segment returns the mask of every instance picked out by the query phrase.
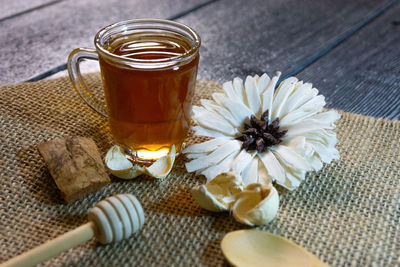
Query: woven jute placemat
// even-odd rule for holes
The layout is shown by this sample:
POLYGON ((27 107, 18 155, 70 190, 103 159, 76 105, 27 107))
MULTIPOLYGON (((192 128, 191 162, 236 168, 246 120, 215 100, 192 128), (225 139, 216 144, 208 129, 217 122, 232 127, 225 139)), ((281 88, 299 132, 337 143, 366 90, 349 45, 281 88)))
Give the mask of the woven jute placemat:
MULTIPOLYGON (((39 143, 63 136, 84 136, 93 138, 103 154, 114 143, 108 130, 107 121, 85 105, 74 91, 67 77, 51 80, 7 86, 0 88, 0 258, 2 262, 58 236, 86 222, 88 210, 103 198, 119 193, 132 193, 142 202, 146 215, 146 222, 142 230, 129 239, 121 242, 104 246, 92 241, 70 250, 46 262, 50 266, 66 265, 79 266, 162 266, 177 265, 214 266, 227 265, 220 249, 220 242, 223 236, 230 231, 249 228, 238 223, 227 213, 213 213, 201 209, 191 197, 190 188, 204 183, 206 179, 187 173, 184 164, 185 160, 182 155, 177 159, 172 173, 165 180, 155 180, 147 176, 128 181, 112 178, 112 183, 96 193, 70 204, 65 204, 37 149, 39 143)), ((291 192, 282 190, 280 210, 274 221, 267 226, 259 228, 291 239, 333 266, 389 266, 399 264, 400 238, 399 182, 400 178, 400 122, 342 113, 337 129, 341 159, 326 166, 319 172, 309 174, 298 190, 291 192)), ((195 103, 201 98, 208 98, 218 87, 216 83, 198 81, 195 103)), ((88 86, 100 87, 99 75, 88 75, 88 86)), ((188 142, 195 143, 200 139, 189 137, 188 142)))

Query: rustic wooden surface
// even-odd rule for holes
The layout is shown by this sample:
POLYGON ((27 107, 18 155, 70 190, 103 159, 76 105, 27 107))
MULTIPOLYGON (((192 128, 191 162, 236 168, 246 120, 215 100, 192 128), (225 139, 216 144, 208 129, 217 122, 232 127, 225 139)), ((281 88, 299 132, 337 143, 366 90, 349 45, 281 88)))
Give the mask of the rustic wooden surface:
POLYGON ((377 19, 355 34, 345 42, 299 74, 299 78, 312 81, 327 98, 327 105, 348 111, 377 117, 400 118, 400 25, 395 25, 396 21, 400 21, 400 5, 398 4, 377 19))
POLYGON ((4 63, 0 65, 0 74, 1 72, 0 84, 8 84, 21 82, 51 70, 56 71, 58 66, 65 64, 70 51, 77 47, 93 47, 93 37, 100 28, 115 22, 132 18, 146 17, 165 18, 173 18, 181 13, 194 8, 202 4, 208 0, 170 0, 166 1, 150 0, 141 0, 127 1, 111 0, 107 1, 87 0, 81 1, 75 0, 73 1, 61 1, 55 4, 34 10, 30 12, 0 22, 0 61, 4 63))
MULTIPOLYGON (((33 10, 45 8, 46 7, 59 2, 63 0, 32 0, 28 1, 24 0, 14 0, 12 1, 7 1, 6 5, 2 4, 2 6, 0 10, 0 22, 6 20, 8 20, 14 17, 20 16, 27 13, 32 12, 33 10)), ((5 2, 4 0, 3 3, 5 2)))
MULTIPOLYGON (((66 75, 66 58, 74 47, 93 47, 93 37, 98 29, 113 22, 133 18, 151 17, 172 19, 188 24, 197 30, 202 37, 201 60, 198 78, 222 82, 240 76, 282 71, 284 75, 295 75, 314 84, 327 98, 328 106, 366 115, 396 119, 400 118, 400 31, 399 20, 400 6, 397 1, 370 0, 366 1, 349 1, 343 0, 315 1, 309 0, 300 2, 292 0, 274 1, 254 0, 245 2, 241 0, 175 0, 161 1, 151 0, 111 1, 15 0, 3 5, 0 14, 0 59, 3 63, 0 67, 0 85, 66 75)), ((98 68, 92 63, 87 69, 93 70, 98 68)))
MULTIPOLYGON (((0 86, 28 81, 53 78, 66 75, 66 59, 71 50, 77 47, 93 47, 93 38, 98 29, 113 22, 137 18, 160 18, 176 20, 189 25, 198 31, 202 39, 201 58, 198 78, 222 82, 240 76, 268 73, 272 74, 276 71, 282 71, 284 76, 293 75, 313 84, 326 96, 327 106, 361 114, 392 119, 400 119, 400 4, 398 0, 366 0, 362 1, 334 0, 317 1, 309 0, 300 1, 292 0, 130 0, 123 1, 113 0, 106 1, 88 0, 13 0, 2 2, 0 12, 0 86)), ((87 71, 98 70, 94 62, 85 65, 87 71)))

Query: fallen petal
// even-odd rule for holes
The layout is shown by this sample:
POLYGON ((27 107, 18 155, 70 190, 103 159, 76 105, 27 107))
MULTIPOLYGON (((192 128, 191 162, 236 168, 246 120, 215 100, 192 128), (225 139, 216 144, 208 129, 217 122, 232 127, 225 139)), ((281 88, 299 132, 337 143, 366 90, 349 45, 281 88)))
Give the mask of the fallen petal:
POLYGON ((136 177, 144 173, 145 169, 139 165, 135 165, 127 159, 125 154, 123 150, 120 146, 116 145, 108 149, 110 150, 106 153, 105 160, 105 164, 109 171, 115 176, 119 178, 126 179, 131 179, 136 177))
POLYGON ((234 202, 236 200, 236 196, 243 190, 243 185, 240 177, 234 173, 230 172, 228 173, 223 173, 217 176, 211 181, 208 184, 193 188, 192 191, 192 195, 198 204, 203 208, 207 210, 216 212, 229 210, 231 206, 234 202))
POLYGON ((155 178, 161 179, 166 177, 170 172, 172 169, 174 163, 176 152, 175 146, 174 144, 171 148, 171 149, 169 154, 162 157, 156 161, 150 166, 146 168, 145 169, 147 174, 155 178))
POLYGON ((232 207, 233 215, 238 222, 252 226, 257 225, 265 225, 272 221, 275 217, 278 211, 279 207, 279 196, 277 191, 272 185, 250 184, 237 196, 237 200, 232 207))

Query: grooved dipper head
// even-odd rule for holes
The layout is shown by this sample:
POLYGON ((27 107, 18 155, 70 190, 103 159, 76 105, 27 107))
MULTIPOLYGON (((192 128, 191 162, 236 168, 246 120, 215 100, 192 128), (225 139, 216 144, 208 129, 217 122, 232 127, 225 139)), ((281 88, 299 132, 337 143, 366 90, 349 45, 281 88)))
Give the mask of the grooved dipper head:
POLYGON ((89 211, 88 220, 94 222, 97 227, 96 238, 100 243, 105 244, 113 242, 120 241, 129 237, 143 226, 145 219, 143 209, 140 203, 136 198, 136 197, 130 194, 119 194, 101 201, 93 208, 89 211))

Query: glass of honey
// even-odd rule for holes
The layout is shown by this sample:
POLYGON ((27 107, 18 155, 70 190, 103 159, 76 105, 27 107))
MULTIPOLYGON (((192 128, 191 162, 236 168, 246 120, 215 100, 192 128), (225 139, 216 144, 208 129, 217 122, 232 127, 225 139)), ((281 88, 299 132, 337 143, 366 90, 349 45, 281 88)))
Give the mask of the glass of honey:
POLYGON ((71 80, 77 92, 87 104, 101 114, 108 117, 111 132, 116 142, 122 146, 131 159, 138 163, 149 163, 169 153, 173 144, 178 152, 182 149, 183 143, 189 131, 192 103, 195 87, 199 59, 200 37, 194 30, 187 26, 173 21, 154 19, 138 19, 116 23, 101 29, 96 35, 94 41, 96 50, 79 48, 72 51, 68 60, 68 69, 71 80), (87 88, 79 70, 79 62, 83 59, 92 59, 99 60, 107 109, 103 108, 101 102, 90 93, 90 88, 87 88))

